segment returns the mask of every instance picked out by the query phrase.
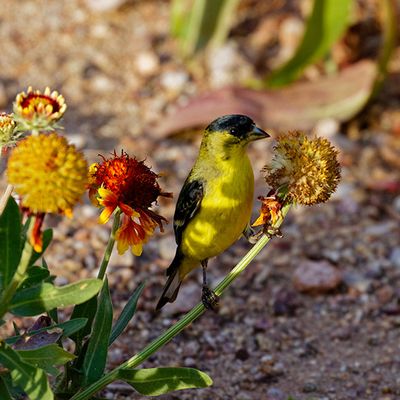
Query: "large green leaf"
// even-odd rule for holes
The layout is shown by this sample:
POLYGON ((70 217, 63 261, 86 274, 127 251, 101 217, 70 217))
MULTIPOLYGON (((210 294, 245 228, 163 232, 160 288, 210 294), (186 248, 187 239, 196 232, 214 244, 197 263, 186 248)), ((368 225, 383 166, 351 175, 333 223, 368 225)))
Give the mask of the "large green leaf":
POLYGON ((292 58, 285 64, 267 77, 267 85, 271 87, 277 87, 285 85, 296 79, 308 65, 320 59, 325 56, 331 47, 342 35, 348 24, 352 0, 314 0, 313 9, 307 23, 305 32, 300 45, 292 58))
POLYGON ((10 197, 4 210, 0 217, 0 293, 9 284, 15 273, 20 259, 22 250, 21 247, 21 219, 18 206, 12 196, 10 197))
POLYGON ((108 347, 112 323, 113 312, 107 277, 105 278, 103 286, 98 299, 98 308, 93 323, 92 331, 90 337, 82 368, 84 376, 84 380, 86 384, 91 384, 101 377, 105 368, 107 357, 108 347))
POLYGON ((10 370, 11 375, 13 382, 24 390, 31 400, 53 400, 54 397, 45 373, 42 369, 33 366, 23 361, 17 352, 12 349, 3 342, 0 345, 0 363, 10 370))
POLYGON ((208 375, 203 372, 193 368, 150 368, 137 370, 131 369, 124 369, 119 371, 118 378, 126 382, 142 395, 151 396, 158 396, 173 391, 194 388, 204 388, 212 385, 212 380, 208 375))
POLYGON ((54 375, 58 375, 59 371, 53 367, 65 364, 75 358, 74 355, 66 351, 56 344, 51 344, 34 350, 19 350, 16 352, 20 355, 21 359, 28 363, 44 370, 48 373, 54 375))
POLYGON ((123 331, 129 322, 132 318, 135 312, 138 300, 144 288, 145 284, 143 283, 138 286, 129 299, 122 311, 119 317, 113 327, 110 337, 109 345, 111 345, 115 340, 123 331))
POLYGON ((101 287, 103 281, 96 279, 86 279, 81 281, 60 287, 56 287, 51 284, 47 283, 23 290, 15 294, 10 305, 10 310, 14 315, 29 316, 37 315, 57 307, 65 307, 70 305, 79 304, 84 302, 95 295, 101 287))

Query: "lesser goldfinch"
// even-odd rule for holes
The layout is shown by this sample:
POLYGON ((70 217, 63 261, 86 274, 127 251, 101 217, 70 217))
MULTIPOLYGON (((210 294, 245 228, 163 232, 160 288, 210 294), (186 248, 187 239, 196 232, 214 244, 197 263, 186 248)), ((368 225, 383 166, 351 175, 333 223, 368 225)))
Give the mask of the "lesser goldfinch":
POLYGON ((212 122, 205 130, 197 159, 184 184, 179 195, 174 216, 174 232, 177 245, 176 255, 166 272, 168 279, 156 308, 158 310, 168 302, 173 302, 176 298, 182 281, 187 274, 201 264, 203 268, 203 285, 202 300, 206 307, 212 308, 215 300, 206 283, 206 274, 207 260, 221 253, 234 243, 246 229, 250 220, 252 209, 254 186, 254 174, 246 150, 248 144, 253 141, 269 137, 267 133, 256 126, 252 119, 243 115, 225 115, 212 122))

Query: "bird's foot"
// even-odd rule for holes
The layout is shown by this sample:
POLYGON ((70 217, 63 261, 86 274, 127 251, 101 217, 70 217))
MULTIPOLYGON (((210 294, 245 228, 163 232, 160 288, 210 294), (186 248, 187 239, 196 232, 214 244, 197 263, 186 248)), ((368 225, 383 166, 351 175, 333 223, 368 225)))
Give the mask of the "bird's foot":
POLYGON ((212 310, 215 312, 217 311, 219 304, 219 296, 215 294, 215 292, 211 290, 208 286, 204 285, 203 284, 202 293, 202 302, 206 309, 212 310))
POLYGON ((273 227, 269 227, 263 231, 269 238, 275 237, 274 236, 279 238, 283 237, 283 235, 280 229, 278 228, 273 227))

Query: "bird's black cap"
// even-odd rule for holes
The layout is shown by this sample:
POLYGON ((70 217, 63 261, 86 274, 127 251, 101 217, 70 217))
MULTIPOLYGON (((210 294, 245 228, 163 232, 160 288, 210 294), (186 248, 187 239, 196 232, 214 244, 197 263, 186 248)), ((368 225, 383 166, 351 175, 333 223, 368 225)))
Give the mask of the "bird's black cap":
MULTIPOLYGON (((211 123, 206 129, 207 131, 211 132, 227 131, 234 136, 240 139, 247 138, 250 132, 254 131, 256 127, 253 120, 247 116, 238 114, 233 114, 231 115, 226 115, 218 118, 211 123)), ((259 132, 263 132, 261 129, 257 128, 259 132)), ((270 136, 264 132, 265 136, 264 137, 270 136)))

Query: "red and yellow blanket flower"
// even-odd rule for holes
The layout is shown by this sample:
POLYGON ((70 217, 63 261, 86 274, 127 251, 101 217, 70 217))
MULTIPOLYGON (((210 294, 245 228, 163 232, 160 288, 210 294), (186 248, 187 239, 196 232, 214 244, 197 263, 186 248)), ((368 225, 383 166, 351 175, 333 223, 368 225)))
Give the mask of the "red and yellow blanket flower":
POLYGON ((139 256, 142 252, 142 247, 152 235, 157 225, 163 231, 163 223, 167 220, 150 209, 160 196, 171 197, 170 193, 163 193, 157 181, 159 176, 143 163, 123 151, 119 156, 115 152, 107 160, 104 156, 102 161, 91 165, 89 171, 89 196, 93 204, 103 209, 99 218, 100 223, 106 223, 114 212, 118 211, 122 213, 122 222, 116 233, 115 237, 119 254, 123 254, 129 247, 134 255, 139 256))

